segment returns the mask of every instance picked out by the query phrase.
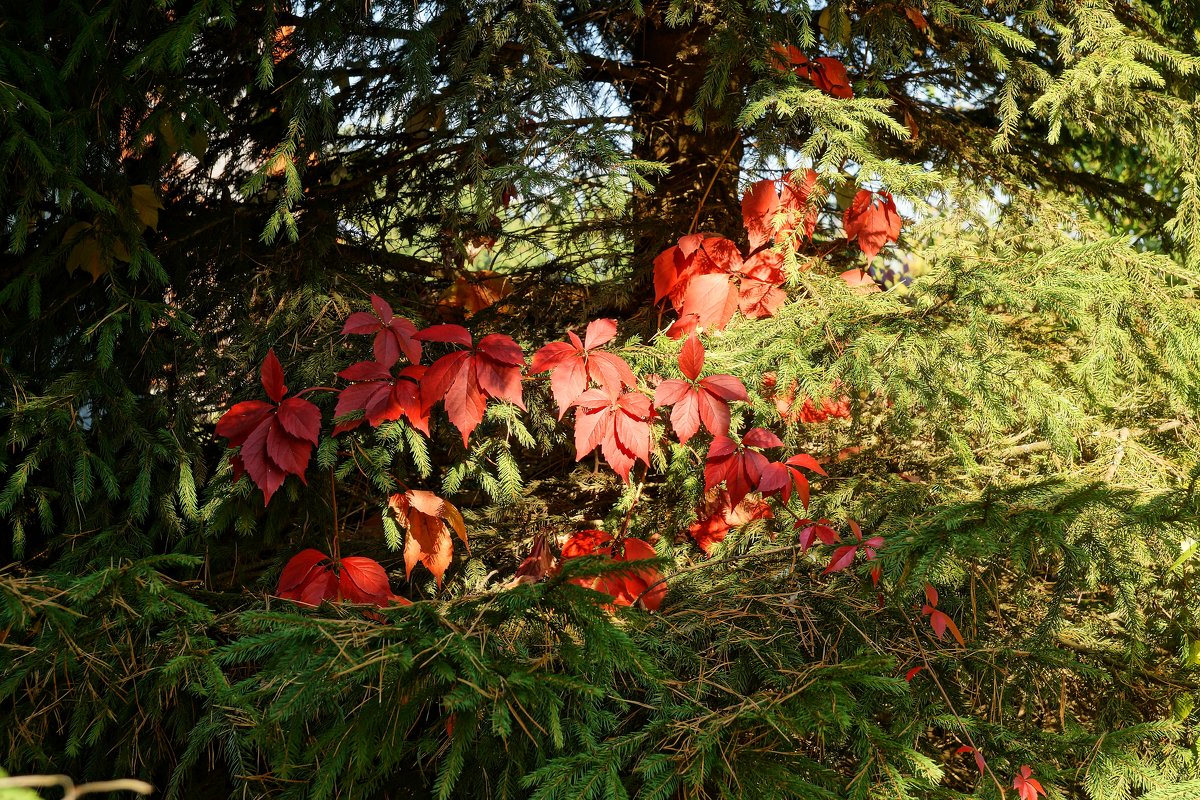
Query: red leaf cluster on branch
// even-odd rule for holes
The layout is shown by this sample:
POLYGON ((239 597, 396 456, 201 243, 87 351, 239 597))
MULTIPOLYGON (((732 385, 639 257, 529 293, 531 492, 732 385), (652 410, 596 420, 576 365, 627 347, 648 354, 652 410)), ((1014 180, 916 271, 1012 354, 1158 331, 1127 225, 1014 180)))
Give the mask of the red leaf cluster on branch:
POLYGON ((263 492, 265 506, 289 474, 297 475, 303 480, 313 447, 317 444, 320 426, 320 410, 310 402, 300 397, 285 398, 287 391, 281 366, 273 350, 269 350, 261 368, 261 382, 272 403, 260 401, 244 401, 233 406, 217 423, 216 432, 229 440, 228 447, 240 447, 240 452, 231 459, 235 474, 246 473, 263 492))
POLYGON ((864 189, 857 192, 851 205, 844 214, 844 228, 848 240, 856 240, 869 263, 887 242, 897 242, 903 224, 891 194, 885 191, 874 192, 864 189))
POLYGON ((755 182, 743 197, 742 206, 743 222, 747 232, 751 250, 755 250, 778 238, 795 236, 798 232, 806 239, 811 241, 818 221, 819 211, 825 200, 823 195, 817 203, 814 193, 817 187, 818 174, 809 168, 804 174, 803 182, 796 182, 796 171, 782 181, 781 193, 776 188, 776 181, 768 179, 755 182))
POLYGON ((781 43, 774 45, 770 57, 771 65, 781 72, 791 71, 799 77, 810 80, 821 91, 840 99, 849 99, 854 96, 845 65, 838 59, 826 56, 810 59, 794 46, 781 43))
MULTIPOLYGON (((620 573, 612 573, 588 579, 572 579, 576 583, 612 596, 616 605, 630 606, 639 601, 648 611, 657 611, 666 595, 667 587, 658 568, 647 566, 620 573)), ((617 543, 608 532, 596 530, 585 530, 572 535, 563 546, 562 555, 564 560, 585 556, 600 556, 617 561, 631 562, 658 558, 654 548, 647 542, 634 538, 625 538, 617 543)))
POLYGON ((786 294, 781 288, 785 278, 782 268, 782 256, 772 251, 761 250, 748 259, 743 259, 735 243, 721 236, 693 234, 681 238, 677 244, 660 254, 654 261, 654 280, 657 303, 667 298, 681 318, 667 331, 672 338, 680 338, 693 332, 697 327, 720 330, 725 328, 738 309, 750 320, 773 316, 786 300, 786 294))
POLYGON ((567 332, 569 342, 554 342, 544 346, 534 353, 529 370, 531 375, 549 370, 552 394, 559 407, 559 420, 592 383, 603 388, 636 387, 636 378, 626 362, 618 356, 598 349, 616 336, 617 325, 614 320, 605 318, 592 321, 588 324, 583 341, 572 331, 567 332))
POLYGON ((655 391, 654 405, 671 407, 671 424, 680 442, 685 443, 696 434, 702 424, 714 436, 728 434, 730 422, 729 402, 750 400, 745 388, 738 378, 728 375, 714 375, 700 379, 705 359, 705 350, 699 339, 693 334, 685 343, 677 362, 686 380, 670 379, 660 382, 655 391))
POLYGON ((308 548, 292 557, 282 571, 276 592, 277 596, 310 606, 317 606, 323 601, 341 601, 385 607, 394 602, 410 606, 409 600, 392 594, 386 572, 378 562, 366 557, 351 556, 335 561, 319 550, 308 548))
POLYGON ((471 433, 483 419, 488 398, 506 400, 523 409, 521 385, 521 368, 524 364, 524 351, 509 337, 502 334, 486 334, 475 344, 467 328, 452 324, 441 324, 426 328, 415 334, 419 341, 457 344, 470 349, 450 353, 440 358, 429 367, 420 381, 421 409, 426 414, 437 402, 442 402, 452 424, 461 432, 465 447, 471 433))

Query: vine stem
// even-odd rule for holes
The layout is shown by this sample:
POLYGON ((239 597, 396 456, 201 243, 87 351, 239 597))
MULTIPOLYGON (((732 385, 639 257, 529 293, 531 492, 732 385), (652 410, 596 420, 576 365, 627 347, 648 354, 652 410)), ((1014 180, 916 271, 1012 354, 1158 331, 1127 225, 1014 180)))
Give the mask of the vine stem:
POLYGON ((333 530, 332 550, 333 562, 340 564, 340 534, 338 522, 338 510, 336 496, 336 482, 334 470, 330 468, 330 494, 331 498, 333 530))
POLYGON ((635 493, 630 505, 625 514, 618 537, 619 539, 623 539, 626 535, 632 514, 641 497, 649 468, 648 463, 643 470, 643 474, 636 488, 635 493))

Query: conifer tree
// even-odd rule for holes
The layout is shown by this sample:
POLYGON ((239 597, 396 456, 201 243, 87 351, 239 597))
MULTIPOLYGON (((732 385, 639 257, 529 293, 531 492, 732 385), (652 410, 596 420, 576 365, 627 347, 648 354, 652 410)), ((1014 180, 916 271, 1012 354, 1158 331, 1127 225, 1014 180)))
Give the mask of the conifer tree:
POLYGON ((1139 0, 932 0, 590 4, 504 1, 102 0, 92 4, 41 3, 0 11, 0 520, 0 753, 8 773, 67 772, 76 780, 142 777, 169 797, 432 797, 1183 798, 1200 794, 1194 703, 1200 687, 1200 606, 1192 589, 1200 563, 1200 176, 1198 3, 1139 0))

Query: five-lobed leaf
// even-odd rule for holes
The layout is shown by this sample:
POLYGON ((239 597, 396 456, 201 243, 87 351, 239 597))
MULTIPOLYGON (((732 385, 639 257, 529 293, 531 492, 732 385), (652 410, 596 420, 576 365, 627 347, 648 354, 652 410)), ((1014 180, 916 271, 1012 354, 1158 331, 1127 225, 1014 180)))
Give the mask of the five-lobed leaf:
MULTIPOLYGON (((502 334, 490 334, 483 337, 469 350, 452 352, 438 359, 426 371, 420 381, 421 413, 426 415, 436 402, 442 402, 451 422, 460 431, 465 447, 471 433, 483 419, 488 398, 505 400, 524 409, 521 388, 521 368, 524 363, 523 350, 509 337, 502 334)), ((472 337, 466 329, 459 325, 441 324, 421 330, 415 335, 416 340, 450 343, 472 347, 472 337)))
POLYGON ((1013 780, 1013 788, 1017 790, 1019 800, 1037 800, 1039 794, 1045 795, 1046 793, 1039 781, 1032 777, 1032 771, 1030 765, 1022 765, 1018 773, 1013 780))
POLYGON ((409 490, 403 493, 393 494, 389 499, 389 510, 406 532, 404 554, 407 577, 411 578, 412 569, 420 562, 434 575, 438 585, 442 583, 443 576, 451 561, 453 546, 452 531, 467 546, 466 524, 461 514, 455 506, 431 492, 420 490, 409 490))
POLYGON ((580 460, 598 446, 607 463, 625 482, 629 482, 629 474, 636 461, 640 460, 649 465, 652 407, 650 399, 640 393, 631 391, 623 392, 610 386, 588 390, 575 400, 575 431, 576 459, 580 460))
POLYGON ((858 191, 851 205, 846 211, 844 217, 844 228, 848 240, 856 240, 869 263, 886 243, 897 241, 902 227, 902 222, 891 194, 885 191, 877 193, 864 189, 858 191))
POLYGON ((421 342, 416 339, 417 328, 410 320, 395 316, 391 306, 379 296, 372 294, 370 300, 375 314, 364 312, 354 312, 347 319, 342 329, 342 334, 355 334, 374 335, 373 352, 376 361, 389 368, 393 366, 402 353, 413 366, 420 361, 422 350, 421 342))
POLYGON ((282 368, 273 350, 269 350, 260 370, 262 386, 274 404, 261 401, 245 401, 234 405, 217 423, 216 433, 228 439, 228 447, 241 449, 232 459, 235 475, 244 471, 263 492, 265 506, 290 473, 304 480, 312 449, 318 442, 321 418, 319 409, 309 401, 298 397, 286 398, 287 389, 282 368))
POLYGON ((551 391, 558 406, 560 419, 577 399, 589 388, 589 382, 601 387, 636 387, 636 378, 626 362, 617 355, 597 350, 616 336, 616 322, 611 319, 597 319, 588 324, 583 341, 572 331, 568 331, 569 342, 554 342, 544 346, 534 353, 529 370, 530 375, 550 371, 551 391))
POLYGON ((701 424, 714 436, 723 436, 728 433, 730 421, 729 403, 733 401, 748 401, 748 395, 743 384, 735 376, 719 375, 698 379, 704 364, 705 353, 701 341, 693 334, 685 343, 678 359, 679 368, 688 380, 669 379, 660 382, 655 391, 654 406, 668 406, 672 408, 670 418, 674 430, 681 443, 686 443, 698 431, 701 424))

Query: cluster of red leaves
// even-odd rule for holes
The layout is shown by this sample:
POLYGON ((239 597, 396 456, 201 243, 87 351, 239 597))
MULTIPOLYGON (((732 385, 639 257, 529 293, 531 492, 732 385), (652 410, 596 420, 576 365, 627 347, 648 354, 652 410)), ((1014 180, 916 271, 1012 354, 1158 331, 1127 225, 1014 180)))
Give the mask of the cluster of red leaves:
POLYGON ((570 407, 575 407, 575 440, 577 461, 599 446, 607 463, 626 481, 637 459, 649 464, 653 410, 648 398, 636 391, 637 380, 627 363, 618 356, 598 349, 616 337, 617 323, 611 319, 599 319, 588 324, 583 341, 572 331, 568 331, 568 341, 547 344, 534 353, 529 374, 549 372, 552 393, 558 406, 560 420, 570 407))
POLYGON ((261 365, 261 383, 272 403, 261 401, 246 401, 238 403, 223 415, 216 425, 216 433, 228 439, 228 448, 241 447, 240 452, 231 459, 235 475, 247 473, 264 494, 265 505, 290 473, 303 479, 313 448, 317 443, 320 426, 320 410, 310 402, 299 397, 285 398, 287 390, 281 365, 271 349, 261 365))
POLYGON ((794 380, 783 393, 777 392, 777 377, 772 371, 763 374, 761 389, 764 397, 773 401, 776 409, 785 422, 820 423, 832 418, 848 419, 852 415, 849 395, 844 395, 837 399, 829 398, 823 399, 818 407, 811 398, 805 397, 799 409, 794 409, 797 388, 797 384, 794 380))
POLYGON ((401 494, 393 494, 389 499, 389 510, 407 533, 404 553, 406 568, 406 577, 411 577, 412 570, 417 563, 422 563, 435 577, 439 586, 451 560, 453 547, 452 531, 468 546, 465 523, 461 514, 455 506, 430 492, 421 490, 409 490, 401 494))
POLYGON ((922 614, 928 616, 932 628, 938 639, 942 639, 947 629, 951 632, 953 637, 960 645, 965 646, 964 638, 950 616, 937 608, 939 598, 937 589, 927 582, 924 589, 926 602, 922 607, 922 614))
MULTIPOLYGON (((837 546, 822 574, 829 574, 845 570, 852 566, 857 556, 861 552, 869 563, 877 560, 877 551, 885 544, 882 536, 874 536, 864 539, 860 525, 854 520, 848 520, 854 540, 843 540, 834 527, 832 521, 823 518, 816 521, 809 519, 798 520, 794 526, 798 531, 798 543, 804 553, 818 541, 828 546, 837 546)), ((881 566, 876 562, 870 573, 874 585, 878 586, 881 576, 881 566)))
POLYGON ((670 420, 680 442, 685 443, 698 432, 701 424, 714 436, 728 435, 730 420, 729 403, 733 401, 748 401, 748 395, 742 381, 730 375, 714 375, 700 379, 705 359, 705 350, 699 339, 693 334, 686 341, 678 358, 678 365, 686 380, 670 379, 660 382, 655 391, 654 405, 671 407, 670 420))
POLYGON ((773 316, 787 299, 782 287, 785 278, 782 268, 782 256, 770 250, 761 250, 744 260, 735 242, 723 237, 704 234, 691 234, 681 238, 677 244, 657 256, 654 263, 654 280, 657 303, 668 298, 680 317, 666 333, 676 339, 694 332, 697 328, 723 330, 738 310, 750 320, 773 316))
POLYGON ((457 344, 469 349, 450 353, 438 359, 426 371, 420 381, 421 409, 426 414, 438 401, 443 403, 450 421, 461 432, 465 447, 471 433, 483 419, 487 398, 506 400, 523 409, 521 386, 521 369, 525 364, 523 350, 509 337, 502 334, 486 334, 475 344, 467 328, 452 324, 439 324, 420 330, 415 337, 418 341, 457 344))
POLYGON ((636 391, 621 391, 610 385, 587 390, 573 402, 576 409, 574 435, 577 461, 599 446, 607 464, 628 483, 630 472, 637 459, 648 465, 651 443, 651 422, 654 415, 650 399, 636 391))
POLYGON ((705 496, 705 502, 698 513, 699 519, 689 527, 687 533, 706 555, 711 555, 715 544, 723 542, 729 531, 758 519, 771 519, 774 515, 769 505, 759 496, 747 496, 735 505, 730 500, 728 492, 724 490, 709 490, 705 496))
POLYGON ((810 242, 816 228, 820 207, 824 205, 824 196, 817 202, 813 193, 817 186, 817 173, 810 169, 805 172, 803 182, 795 182, 796 172, 782 182, 781 193, 777 188, 776 181, 768 179, 755 182, 743 197, 742 204, 743 222, 747 232, 751 251, 756 250, 775 239, 800 233, 810 242))
POLYGON ((1039 794, 1045 795, 1046 793, 1039 781, 1031 777, 1032 773, 1031 767, 1027 765, 1022 765, 1019 772, 1013 779, 1013 788, 1017 790, 1020 800, 1037 800, 1039 794))
POLYGON ((636 379, 627 363, 618 356, 597 349, 616 337, 617 323, 611 319, 598 319, 588 324, 583 341, 572 331, 567 332, 569 342, 554 342, 544 346, 534 353, 529 371, 530 375, 549 371, 552 395, 558 405, 559 419, 581 397, 591 384, 620 391, 622 387, 636 387, 636 379))
POLYGON ((386 572, 379 563, 370 558, 353 556, 343 558, 336 562, 320 551, 309 547, 292 557, 282 571, 276 592, 277 596, 306 605, 315 606, 324 601, 341 601, 385 607, 392 602, 409 605, 409 600, 392 594, 386 572))
POLYGON ((420 403, 419 384, 427 368, 419 365, 405 367, 396 375, 379 361, 365 361, 354 364, 337 374, 352 384, 340 391, 334 413, 335 419, 361 410, 364 416, 339 423, 333 428, 333 436, 355 428, 365 420, 373 427, 404 417, 417 429, 429 436, 429 412, 420 403))
POLYGON ((843 222, 847 240, 856 240, 869 263, 887 242, 896 242, 903 224, 891 194, 885 191, 875 192, 863 189, 858 191, 851 205, 845 212, 843 222))
POLYGON ((836 98, 847 99, 854 97, 845 65, 839 60, 831 57, 821 57, 810 59, 792 45, 774 44, 770 57, 771 64, 779 71, 784 72, 790 71, 804 79, 808 79, 820 90, 836 98))
MULTIPOLYGON (((573 582, 612 596, 616 605, 631 606, 637 601, 649 611, 658 611, 668 588, 658 568, 647 566, 620 573, 611 574, 585 579, 573 579, 573 582)), ((617 561, 632 562, 658 558, 654 548, 647 542, 634 538, 626 538, 617 543, 609 533, 597 530, 585 530, 572 535, 563 546, 562 555, 564 560, 584 556, 600 556, 617 561)))
MULTIPOLYGON (((867 561, 875 561, 877 557, 877 551, 885 543, 882 536, 874 536, 864 540, 861 528, 855 520, 848 520, 855 540, 849 544, 844 544, 835 550, 824 572, 826 574, 846 569, 852 565, 858 553, 862 552, 867 561)), ((872 583, 877 586, 881 577, 881 566, 877 564, 871 570, 872 583)))
POLYGON ((780 462, 771 462, 760 450, 781 447, 783 442, 773 433, 763 428, 753 428, 744 435, 740 443, 725 435, 715 436, 709 448, 705 466, 706 491, 724 483, 731 505, 737 505, 749 493, 756 490, 766 495, 781 494, 786 503, 789 498, 794 487, 806 507, 809 496, 808 478, 799 470, 806 469, 825 474, 818 462, 809 455, 799 454, 780 462))

